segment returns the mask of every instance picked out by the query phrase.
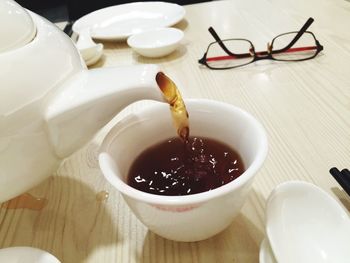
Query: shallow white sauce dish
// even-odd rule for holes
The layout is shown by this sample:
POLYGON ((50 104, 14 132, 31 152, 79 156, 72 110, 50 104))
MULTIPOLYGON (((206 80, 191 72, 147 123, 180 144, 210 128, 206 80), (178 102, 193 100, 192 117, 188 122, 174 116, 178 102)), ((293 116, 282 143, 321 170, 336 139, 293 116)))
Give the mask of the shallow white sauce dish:
MULTIPOLYGON (((331 262, 344 263, 349 262, 350 256, 350 221, 349 214, 338 202, 322 189, 310 183, 299 181, 289 181, 281 184, 274 189, 268 198, 266 210, 266 229, 267 237, 272 249, 262 249, 274 255, 277 262, 294 263, 308 263, 312 262, 323 263, 331 262)), ((265 262, 273 262, 271 261, 265 260, 265 262)), ((263 259, 263 253, 260 259, 263 259)))
POLYGON ((179 45, 185 34, 181 30, 174 28, 157 28, 159 29, 150 30, 142 33, 136 34, 128 38, 127 42, 130 47, 136 52, 143 56, 148 57, 155 58, 164 56, 168 55, 174 51, 179 45))

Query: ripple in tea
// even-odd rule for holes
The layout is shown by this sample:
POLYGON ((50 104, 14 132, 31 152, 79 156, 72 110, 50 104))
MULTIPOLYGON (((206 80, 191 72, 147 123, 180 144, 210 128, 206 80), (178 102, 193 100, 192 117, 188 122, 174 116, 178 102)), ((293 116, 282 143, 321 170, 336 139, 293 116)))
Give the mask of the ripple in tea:
POLYGON ((241 175, 244 171, 244 165, 240 156, 237 152, 225 144, 209 138, 189 137, 187 143, 177 137, 175 137, 154 145, 142 152, 134 162, 131 167, 128 176, 128 184, 136 189, 153 194, 173 196, 180 195, 188 195, 202 192, 214 189, 232 181, 241 175))

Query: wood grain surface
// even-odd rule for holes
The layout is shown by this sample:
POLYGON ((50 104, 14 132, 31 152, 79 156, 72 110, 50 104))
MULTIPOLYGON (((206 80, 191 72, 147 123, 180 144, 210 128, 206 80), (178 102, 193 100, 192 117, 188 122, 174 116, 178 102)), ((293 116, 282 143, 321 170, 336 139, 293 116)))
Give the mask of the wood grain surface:
POLYGON ((113 119, 89 144, 63 161, 58 171, 40 185, 30 191, 32 195, 47 199, 47 205, 41 210, 0 208, 0 248, 15 246, 32 246, 49 251, 64 263, 94 262, 195 263, 227 262, 258 263, 259 246, 265 235, 264 222, 266 199, 273 188, 280 183, 290 180, 301 180, 313 183, 324 189, 350 209, 350 199, 329 174, 328 170, 333 166, 350 169, 350 2, 342 0, 291 0, 231 0, 204 3, 186 6, 186 18, 176 26, 184 31, 185 37, 180 48, 169 56, 159 59, 149 59, 138 56, 123 42, 106 42, 103 58, 93 68, 146 63, 158 63, 163 71, 175 80, 181 89, 184 98, 208 98, 233 104, 253 114, 266 127, 269 143, 269 153, 264 166, 256 177, 249 197, 240 214, 225 231, 205 241, 190 243, 173 242, 162 238, 149 231, 135 218, 118 192, 104 179, 98 164, 99 145, 110 128, 128 113, 142 109, 148 102, 140 102, 130 106, 113 119), (324 51, 314 59, 298 63, 286 62, 262 61, 241 68, 221 71, 214 71, 200 66, 197 62, 213 39, 206 29, 212 25, 222 38, 240 37, 250 39, 258 50, 265 50, 267 42, 280 33, 298 30, 310 16, 316 19, 310 29, 324 47, 324 51), (97 200, 96 195, 101 191, 109 191, 108 199, 97 200))

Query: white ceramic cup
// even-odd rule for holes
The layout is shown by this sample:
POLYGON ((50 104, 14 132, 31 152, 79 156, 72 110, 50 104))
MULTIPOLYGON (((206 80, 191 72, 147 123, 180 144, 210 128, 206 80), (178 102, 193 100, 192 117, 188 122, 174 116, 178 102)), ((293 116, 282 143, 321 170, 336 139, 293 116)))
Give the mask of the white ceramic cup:
POLYGON ((239 212, 247 196, 254 177, 265 160, 268 148, 266 135, 263 127, 256 119, 246 112, 232 105, 211 100, 195 99, 196 100, 184 100, 190 117, 190 130, 191 136, 200 136, 213 138, 225 143, 234 148, 240 154, 245 165, 246 170, 240 177, 229 183, 213 190, 186 196, 163 196, 146 193, 135 189, 126 184, 126 180, 130 166, 136 157, 144 150, 150 146, 171 137, 177 136, 172 121, 168 104, 155 103, 140 112, 129 115, 116 125, 112 129, 103 141, 99 158, 100 167, 106 179, 120 192, 131 209, 140 221, 144 223, 150 230, 165 238, 178 241, 196 241, 206 239, 218 233, 230 225, 233 219, 239 212))

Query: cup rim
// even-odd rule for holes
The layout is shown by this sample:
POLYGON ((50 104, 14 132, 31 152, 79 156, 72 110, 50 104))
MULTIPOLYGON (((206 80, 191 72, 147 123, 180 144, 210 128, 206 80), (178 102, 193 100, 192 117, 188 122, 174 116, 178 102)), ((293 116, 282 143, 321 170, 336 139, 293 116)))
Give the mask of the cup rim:
MULTIPOLYGON (((256 154, 256 157, 249 167, 236 179, 226 184, 212 190, 204 192, 189 195, 173 196, 167 196, 152 194, 138 190, 130 186, 117 176, 113 171, 109 164, 111 161, 114 162, 108 153, 102 150, 99 155, 99 164, 104 177, 119 191, 124 195, 136 200, 153 204, 161 205, 180 206, 201 203, 227 194, 240 187, 253 178, 256 173, 261 167, 267 155, 268 149, 268 144, 265 130, 259 121, 249 113, 242 109, 231 104, 208 99, 185 99, 185 103, 193 104, 208 103, 212 104, 215 107, 223 107, 230 111, 235 111, 246 117, 244 118, 254 126, 261 139, 260 142, 260 146, 256 154)), ((147 111, 151 111, 160 106, 158 103, 147 107, 143 112, 147 111)), ((101 145, 101 149, 109 147, 104 147, 105 142, 108 135, 107 135, 101 145)), ((118 126, 117 123, 114 128, 118 126)))

